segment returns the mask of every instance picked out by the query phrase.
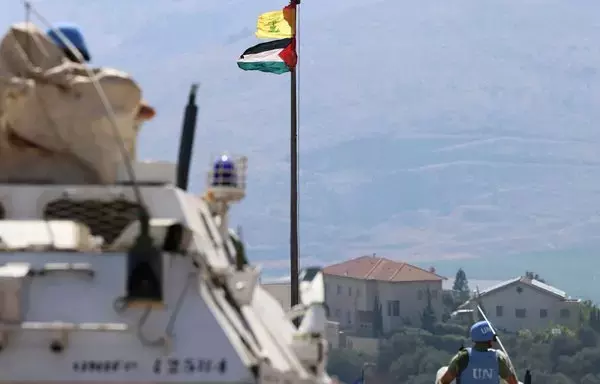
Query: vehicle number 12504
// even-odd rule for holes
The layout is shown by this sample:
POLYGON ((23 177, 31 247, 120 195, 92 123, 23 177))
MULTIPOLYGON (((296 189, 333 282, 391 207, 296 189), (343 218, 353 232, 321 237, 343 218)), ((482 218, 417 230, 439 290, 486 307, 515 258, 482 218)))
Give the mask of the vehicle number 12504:
POLYGON ((225 373, 227 369, 227 363, 225 359, 214 361, 210 359, 198 358, 157 358, 153 365, 153 372, 158 375, 166 374, 167 375, 192 374, 203 373, 208 374, 213 372, 221 374, 225 373))

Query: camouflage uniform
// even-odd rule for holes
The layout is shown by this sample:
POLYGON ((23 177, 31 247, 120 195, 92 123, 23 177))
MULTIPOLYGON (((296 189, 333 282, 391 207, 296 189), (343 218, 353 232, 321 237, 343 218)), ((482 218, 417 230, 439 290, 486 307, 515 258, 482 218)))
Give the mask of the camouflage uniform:
MULTIPOLYGON (((462 349, 454 356, 448 366, 448 370, 454 373, 456 377, 459 377, 462 372, 468 366, 469 360, 469 355, 467 349, 462 349)), ((506 381, 513 373, 510 368, 508 358, 504 352, 500 350, 495 350, 498 358, 498 370, 499 376, 506 381)), ((479 351, 486 351, 489 349, 487 343, 475 343, 472 349, 479 351)))

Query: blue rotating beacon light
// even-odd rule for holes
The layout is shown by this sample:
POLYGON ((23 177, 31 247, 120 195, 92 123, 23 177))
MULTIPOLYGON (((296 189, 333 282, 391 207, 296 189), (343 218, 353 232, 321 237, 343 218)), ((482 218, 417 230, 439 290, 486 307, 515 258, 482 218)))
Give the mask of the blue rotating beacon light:
POLYGON ((235 164, 233 160, 229 156, 224 154, 219 157, 213 164, 212 180, 211 185, 213 187, 230 187, 237 188, 237 172, 235 164))
POLYGON ((208 177, 208 191, 215 200, 228 203, 241 200, 245 195, 245 185, 246 157, 234 157, 227 154, 222 154, 213 161, 208 177))

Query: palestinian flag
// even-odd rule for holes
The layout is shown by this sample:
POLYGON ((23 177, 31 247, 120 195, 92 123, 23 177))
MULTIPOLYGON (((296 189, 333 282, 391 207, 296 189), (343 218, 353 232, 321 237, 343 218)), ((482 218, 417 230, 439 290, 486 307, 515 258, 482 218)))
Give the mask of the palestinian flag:
POLYGON ((286 38, 259 44, 249 48, 241 55, 237 62, 239 68, 243 70, 253 70, 271 73, 280 74, 288 72, 295 68, 297 61, 297 56, 295 46, 295 38, 286 38))

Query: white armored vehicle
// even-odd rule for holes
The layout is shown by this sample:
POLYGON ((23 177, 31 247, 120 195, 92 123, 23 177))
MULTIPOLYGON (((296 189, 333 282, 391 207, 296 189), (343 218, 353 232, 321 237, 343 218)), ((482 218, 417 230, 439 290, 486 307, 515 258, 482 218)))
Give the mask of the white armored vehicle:
MULTIPOLYGON (((190 94, 178 165, 135 161, 137 129, 154 114, 142 100, 140 87, 126 74, 109 68, 90 69, 82 63, 68 60, 61 49, 32 23, 13 24, 0 43, 0 383, 330 383, 324 370, 327 354, 322 273, 317 269, 307 270, 301 278, 302 305, 285 314, 277 301, 258 285, 259 270, 247 263, 241 241, 228 228, 227 214, 231 204, 244 198, 246 179, 246 158, 219 156, 208 173, 207 190, 201 198, 187 192, 187 178, 196 112, 194 88, 190 94)), ((55 31, 74 56, 80 55, 62 32, 55 31)))

